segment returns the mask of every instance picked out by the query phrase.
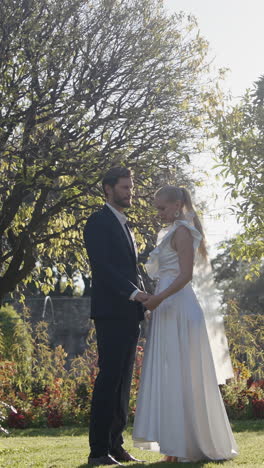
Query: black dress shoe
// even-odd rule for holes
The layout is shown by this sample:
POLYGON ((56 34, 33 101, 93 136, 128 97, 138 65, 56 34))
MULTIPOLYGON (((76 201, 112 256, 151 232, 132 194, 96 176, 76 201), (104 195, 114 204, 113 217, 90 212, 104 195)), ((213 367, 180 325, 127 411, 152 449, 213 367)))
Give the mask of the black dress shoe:
POLYGON ((105 465, 117 465, 122 466, 122 464, 120 463, 114 458, 110 455, 104 455, 106 456, 96 457, 88 457, 88 465, 94 466, 105 465))
POLYGON ((119 451, 115 451, 111 453, 112 457, 119 462, 134 462, 143 463, 146 461, 138 459, 137 459, 127 452, 127 451, 123 449, 119 451))

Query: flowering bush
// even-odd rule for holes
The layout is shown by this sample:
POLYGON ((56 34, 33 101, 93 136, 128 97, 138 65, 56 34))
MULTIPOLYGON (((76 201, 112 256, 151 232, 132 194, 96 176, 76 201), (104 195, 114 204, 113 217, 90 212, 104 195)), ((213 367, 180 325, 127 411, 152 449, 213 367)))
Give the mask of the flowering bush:
MULTIPOLYGON (((35 337, 31 359, 31 371, 27 376, 26 383, 22 379, 24 371, 23 365, 18 366, 17 362, 5 359, 0 346, 0 400, 6 405, 13 405, 16 409, 8 413, 1 425, 15 428, 38 427, 42 426, 51 427, 58 427, 64 425, 88 425, 93 388, 98 369, 97 364, 97 351, 94 328, 90 331, 88 339, 88 346, 84 354, 73 359, 69 370, 65 369, 66 355, 61 345, 54 349, 50 349, 46 323, 40 321, 35 331, 35 337)), ((253 381, 248 370, 243 364, 237 363, 235 367, 235 377, 227 386, 222 386, 221 390, 228 413, 231 418, 247 418, 251 417, 264 418, 264 380, 253 381)), ((144 338, 138 344, 131 389, 129 419, 133 419, 135 411, 144 351, 144 338)), ((9 354, 12 358, 12 349, 9 354)), ((16 351, 19 351, 16 345, 16 351)))
MULTIPOLYGON (((53 350, 49 346, 49 342, 46 323, 40 321, 35 331, 34 347, 31 357, 31 365, 30 372, 27 376, 27 381, 25 385, 20 371, 22 367, 17 364, 16 360, 12 361, 5 359, 2 347, 0 349, 0 399, 7 405, 13 404, 17 409, 17 414, 13 410, 2 424, 6 426, 18 428, 45 426, 58 427, 64 424, 79 424, 88 423, 93 384, 97 373, 97 353, 93 330, 89 337, 89 346, 84 355, 73 360, 69 371, 65 370, 66 354, 60 345, 53 350)), ((17 343, 14 343, 17 352, 18 348, 17 343)), ((12 358, 12 348, 9 353, 12 358)))
POLYGON ((136 408, 136 400, 138 392, 140 380, 141 371, 142 367, 144 352, 144 340, 142 339, 139 343, 137 347, 137 350, 135 362, 133 376, 132 380, 130 397, 129 416, 130 420, 134 418, 134 416, 136 408))
POLYGON ((255 399, 252 399, 252 403, 253 413, 255 418, 264 419, 264 398, 263 398, 259 400, 255 399))
POLYGON ((9 427, 14 428, 23 429, 27 427, 26 415, 19 411, 16 412, 12 411, 9 414, 7 421, 9 427))
POLYGON ((18 413, 17 412, 15 408, 2 401, 0 401, 0 432, 5 432, 3 433, 8 434, 8 431, 3 427, 1 423, 4 423, 9 416, 10 411, 11 412, 14 414, 18 413))
POLYGON ((251 378, 250 373, 244 364, 237 362, 234 368, 235 377, 231 381, 229 384, 221 387, 221 391, 228 415, 232 418, 237 419, 246 419, 254 417, 262 419, 264 406, 262 402, 264 397, 264 391, 263 380, 255 381, 251 378))

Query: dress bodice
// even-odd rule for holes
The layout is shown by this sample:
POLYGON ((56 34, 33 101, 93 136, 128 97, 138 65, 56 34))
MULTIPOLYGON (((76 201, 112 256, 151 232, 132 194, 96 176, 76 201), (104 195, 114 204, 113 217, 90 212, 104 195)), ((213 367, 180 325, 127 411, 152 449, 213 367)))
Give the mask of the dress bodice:
POLYGON ((180 273, 180 270, 178 254, 171 246, 171 241, 174 233, 179 226, 183 226, 187 227, 192 235, 194 250, 198 249, 202 237, 199 231, 188 222, 183 220, 177 220, 172 224, 159 232, 157 242, 156 248, 150 253, 149 258, 146 264, 146 270, 151 279, 159 279, 161 276, 168 275, 175 277, 180 273))

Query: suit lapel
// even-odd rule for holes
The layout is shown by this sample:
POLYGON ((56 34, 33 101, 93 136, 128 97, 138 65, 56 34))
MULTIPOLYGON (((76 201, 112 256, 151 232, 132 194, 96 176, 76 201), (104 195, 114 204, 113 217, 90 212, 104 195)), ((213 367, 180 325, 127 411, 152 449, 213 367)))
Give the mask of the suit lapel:
POLYGON ((132 234, 128 225, 126 224, 125 228, 127 233, 130 240, 130 247, 132 250, 135 256, 136 259, 137 257, 136 248, 134 238, 132 234))
POLYGON ((116 232, 122 239, 123 240, 123 244, 127 249, 130 255, 135 262, 136 264, 136 255, 133 240, 131 234, 130 235, 133 248, 132 250, 128 240, 123 228, 120 222, 112 211, 105 205, 104 204, 103 211, 105 215, 106 215, 109 220, 109 221, 116 232))

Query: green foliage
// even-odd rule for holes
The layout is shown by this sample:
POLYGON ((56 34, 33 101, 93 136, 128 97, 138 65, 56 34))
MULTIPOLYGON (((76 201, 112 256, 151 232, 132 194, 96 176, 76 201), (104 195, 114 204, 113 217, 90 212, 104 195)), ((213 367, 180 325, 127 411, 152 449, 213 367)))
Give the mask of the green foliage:
MULTIPOLYGON (((61 345, 54 349, 49 348, 46 322, 39 322, 34 339, 34 348, 32 358, 33 364, 30 385, 22 385, 23 391, 16 386, 17 370, 16 363, 3 359, 0 365, 0 400, 9 405, 14 405, 18 412, 11 411, 3 426, 20 428, 46 426, 53 427, 72 424, 81 425, 89 423, 90 409, 95 378, 98 372, 97 359, 97 348, 95 338, 95 328, 91 328, 89 333, 86 350, 84 354, 73 359, 68 370, 64 368, 66 355, 61 345)), ((262 405, 263 397, 263 380, 260 387, 253 386, 258 384, 253 382, 248 385, 250 374, 245 365, 234 359, 235 365, 235 379, 227 386, 222 389, 228 411, 234 418, 253 417, 262 417, 262 407, 258 410, 257 405, 262 405), (256 402, 256 412, 252 405, 256 402)), ((142 339, 138 346, 130 396, 129 415, 131 421, 134 417, 135 409, 143 358, 144 340, 142 339)), ((234 351, 231 342, 231 350, 234 351)))
MULTIPOLYGON (((0 312, 0 324, 2 343, 2 351, 9 360, 12 355, 12 346, 15 340, 16 326, 24 324, 24 323, 19 314, 12 306, 6 304, 6 305, 1 307, 0 312)), ((18 336, 17 340, 21 346, 26 341, 26 348, 28 345, 30 340, 28 335, 25 329, 25 336, 18 336)))
MULTIPOLYGON (((7 383, 7 378, 8 371, 6 375, 6 368, 8 368, 8 362, 5 360, 3 363, 2 358, 5 354, 5 358, 8 350, 5 344, 3 329, 0 325, 0 388, 1 388, 3 392, 5 386, 7 383)), ((2 424, 6 422, 8 415, 11 412, 16 413, 16 409, 12 406, 3 401, 2 400, 2 392, 0 392, 0 433, 2 432, 6 434, 6 435, 10 433, 7 430, 2 424)), ((0 324, 2 320, 1 313, 1 308, 0 311, 0 324)), ((10 309, 10 315, 12 316, 13 309, 10 309)), ((7 332, 9 327, 7 325, 7 332)))
POLYGON ((232 254, 232 249, 233 241, 231 240, 212 262, 215 280, 222 297, 223 310, 225 317, 225 326, 228 338, 230 351, 233 363, 245 363, 252 375, 256 378, 263 378, 264 360, 263 344, 264 336, 264 315, 263 288, 264 284, 263 275, 263 266, 261 269, 261 275, 259 278, 255 276, 251 281, 247 278, 247 272, 257 263, 238 260, 232 254))
POLYGON ((5 357, 5 360, 14 362, 16 367, 15 382, 20 390, 27 388, 29 385, 31 380, 32 366, 32 357, 33 345, 31 335, 31 329, 28 322, 26 320, 22 320, 21 316, 16 312, 12 306, 6 305, 0 308, 0 329, 2 336, 2 346, 0 354, 5 357))
MULTIPOLYGON (((7 360, 4 354, 0 363, 0 400, 9 405, 14 405, 18 412, 12 411, 2 425, 16 428, 35 427, 46 425, 50 427, 55 427, 68 424, 87 425, 89 421, 90 409, 94 384, 98 370, 97 361, 98 357, 94 326, 90 328, 87 344, 87 348, 82 356, 78 356, 72 360, 69 369, 65 369, 65 362, 66 354, 61 345, 52 350, 49 345, 49 339, 47 331, 48 324, 44 322, 39 322, 34 333, 32 356, 31 355, 32 368, 30 376, 30 381, 24 376, 26 383, 22 382, 21 388, 17 384, 20 369, 17 363, 7 360)), ((138 350, 132 384, 129 417, 133 419, 143 356, 143 340, 138 350)), ((26 359, 21 354, 21 360, 26 359)))
MULTIPOLYGON (((237 258, 251 260, 264 258, 264 240, 263 236, 264 226, 263 216, 264 204, 264 166, 263 162, 264 144, 264 112, 263 89, 264 77, 262 76, 255 84, 255 88, 251 93, 247 93, 241 102, 224 113, 220 112, 216 114, 215 122, 217 127, 217 135, 219 139, 219 150, 220 166, 222 170, 222 175, 226 177, 225 185, 228 191, 237 202, 233 209, 244 230, 235 240, 232 251, 237 258)), ((248 271, 249 279, 258 273, 258 268, 256 266, 248 271)))
POLYGON ((214 272, 214 276, 220 290, 223 295, 223 302, 226 303, 230 300, 235 300, 242 313, 251 314, 263 314, 264 304, 263 290, 264 290, 264 266, 259 266, 256 260, 250 262, 246 260, 238 260, 233 253, 233 246, 234 240, 231 240, 222 245, 217 256, 212 262, 214 272), (248 270, 254 271, 258 266, 260 272, 259 276, 255 275, 251 278, 248 277, 248 270))
POLYGON ((66 354, 61 346, 58 347, 53 350, 49 347, 48 324, 41 320, 36 326, 34 333, 34 343, 33 366, 33 386, 39 386, 43 388, 46 385, 52 385, 55 379, 63 378, 66 372, 64 368, 66 354))
POLYGON ((3 355, 4 347, 4 338, 3 333, 1 327, 0 328, 0 356, 3 355))
POLYGON ((228 301, 225 319, 225 323, 230 352, 233 362, 245 363, 255 378, 263 378, 264 360, 263 342, 264 342, 264 315, 250 313, 250 314, 243 313, 238 307, 235 301, 228 301))
POLYGON ((130 411, 129 415, 132 421, 133 421, 136 409, 136 404, 138 393, 140 382, 140 378, 142 369, 144 353, 144 348, 145 340, 142 340, 137 347, 136 359, 135 360, 133 376, 131 387, 130 400, 130 411))
POLYGON ((7 418, 10 411, 11 411, 15 414, 17 413, 15 408, 0 400, 0 433, 2 432, 6 434, 6 435, 9 434, 9 433, 6 428, 3 427, 1 423, 5 422, 7 418))
POLYGON ((235 376, 228 384, 221 387, 221 391, 228 415, 232 419, 249 419, 253 417, 264 419, 264 380, 262 380, 255 382, 251 379, 251 375, 245 365, 237 361, 236 360, 234 367, 235 376))
POLYGON ((65 264, 82 273, 89 271, 83 247, 82 232, 84 222, 88 215, 102 203, 100 180, 107 169, 113 165, 124 164, 134 170, 136 186, 135 203, 137 218, 132 221, 139 225, 137 236, 144 249, 145 232, 152 223, 152 212, 146 209, 146 204, 161 181, 161 176, 180 165, 183 171, 209 123, 205 116, 208 109, 217 106, 217 93, 203 82, 208 69, 205 58, 208 46, 200 36, 194 19, 182 14, 167 16, 158 0, 127 0, 121 1, 87 0, 38 0, 22 2, 3 0, 0 5, 0 88, 2 111, 0 118, 0 277, 0 300, 23 283, 32 283, 46 295, 55 287, 57 276, 65 274, 65 264))

